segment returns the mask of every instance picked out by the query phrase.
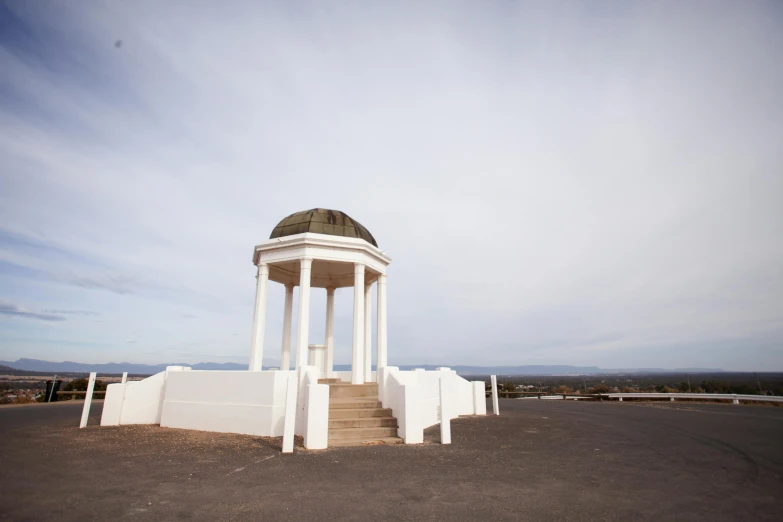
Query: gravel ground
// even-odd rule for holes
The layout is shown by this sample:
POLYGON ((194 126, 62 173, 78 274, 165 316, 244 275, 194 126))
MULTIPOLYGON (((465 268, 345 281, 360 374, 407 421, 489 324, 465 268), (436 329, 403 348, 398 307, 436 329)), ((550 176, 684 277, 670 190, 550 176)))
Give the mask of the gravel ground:
POLYGON ((0 409, 0 520, 55 519, 59 521, 109 519, 158 520, 602 520, 783 520, 783 408, 712 405, 500 400, 502 416, 460 418, 452 422, 452 445, 438 445, 438 428, 427 430, 424 445, 374 446, 308 451, 299 446, 293 455, 280 454, 281 439, 176 430, 151 426, 97 427, 102 404, 95 401, 88 428, 77 429, 82 404, 60 404, 0 409))

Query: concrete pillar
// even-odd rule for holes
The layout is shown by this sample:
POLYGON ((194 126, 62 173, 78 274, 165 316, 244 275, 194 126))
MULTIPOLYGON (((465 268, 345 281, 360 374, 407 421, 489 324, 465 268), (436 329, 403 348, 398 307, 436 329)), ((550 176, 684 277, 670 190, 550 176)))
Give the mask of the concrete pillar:
POLYGON ((293 302, 294 284, 285 284, 285 291, 284 317, 283 330, 283 335, 281 349, 280 369, 285 371, 290 370, 291 350, 291 333, 293 309, 293 302))
POLYGON ((378 276, 377 289, 377 345, 376 368, 378 372, 381 368, 387 366, 387 323, 386 300, 386 275, 382 274, 378 276))
POLYGON ((335 288, 327 288, 326 315, 326 324, 325 341, 327 353, 326 354, 327 359, 326 366, 327 377, 331 378, 334 374, 334 310, 335 288))
POLYGON ((371 336, 372 332, 371 323, 372 314, 371 307, 371 285, 365 285, 364 306, 364 317, 365 321, 364 326, 364 382, 374 382, 371 377, 372 371, 372 353, 372 343, 371 336))
POLYGON ((300 261, 300 290, 298 316, 297 343, 297 348, 296 369, 307 365, 309 328, 310 296, 311 272, 312 258, 302 258, 300 261))
POLYGON ((251 351, 249 365, 249 371, 258 371, 262 370, 263 349, 265 329, 265 323, 267 292, 269 273, 269 268, 267 263, 259 263, 257 273, 257 283, 255 304, 251 342, 251 351))
POLYGON ((355 263, 354 268, 354 293, 353 326, 352 374, 351 380, 352 384, 360 384, 364 382, 364 317, 364 308, 365 266, 360 263, 355 263))

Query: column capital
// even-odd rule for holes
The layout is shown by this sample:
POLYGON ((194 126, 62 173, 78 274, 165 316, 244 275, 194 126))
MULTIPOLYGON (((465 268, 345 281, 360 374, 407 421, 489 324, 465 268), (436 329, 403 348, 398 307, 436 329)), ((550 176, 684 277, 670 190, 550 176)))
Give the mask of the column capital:
POLYGON ((386 284, 386 280, 387 278, 386 274, 379 274, 377 280, 378 284, 386 284))
POLYGON ((265 263, 261 262, 263 263, 258 263, 257 268, 257 272, 256 277, 263 274, 266 275, 270 274, 269 273, 269 267, 268 263, 265 263))
POLYGON ((328 287, 326 288, 327 294, 327 296, 333 296, 335 293, 336 288, 334 287, 328 287))
POLYGON ((293 283, 285 283, 284 286, 286 289, 287 290, 293 290, 293 289, 295 286, 295 284, 293 283))
POLYGON ((364 274, 365 272, 365 265, 362 263, 357 263, 354 263, 354 272, 355 274, 359 273, 364 274))
POLYGON ((309 257, 302 257, 304 258, 300 258, 300 266, 301 268, 310 269, 312 264, 313 258, 309 257))

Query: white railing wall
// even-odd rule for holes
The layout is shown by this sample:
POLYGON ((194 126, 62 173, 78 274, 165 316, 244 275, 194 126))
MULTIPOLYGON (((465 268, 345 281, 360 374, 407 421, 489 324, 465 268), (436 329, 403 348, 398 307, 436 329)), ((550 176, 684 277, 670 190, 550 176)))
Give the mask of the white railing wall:
POLYGON ((410 440, 423 441, 423 429, 440 423, 442 417, 451 420, 461 415, 486 414, 486 405, 483 382, 472 383, 457 375, 455 371, 443 367, 435 371, 414 370, 410 371, 401 371, 396 367, 388 367, 382 373, 379 382, 379 397, 384 407, 392 408, 393 414, 398 420, 400 437, 408 444, 410 440), (441 394, 441 382, 444 388, 441 394))
POLYGON ((379 385, 379 397, 384 407, 391 408, 398 422, 398 435, 407 444, 423 443, 423 427, 419 413, 420 398, 418 385, 414 382, 410 383, 404 382, 398 367, 388 366, 381 369, 381 375, 382 385, 379 385))

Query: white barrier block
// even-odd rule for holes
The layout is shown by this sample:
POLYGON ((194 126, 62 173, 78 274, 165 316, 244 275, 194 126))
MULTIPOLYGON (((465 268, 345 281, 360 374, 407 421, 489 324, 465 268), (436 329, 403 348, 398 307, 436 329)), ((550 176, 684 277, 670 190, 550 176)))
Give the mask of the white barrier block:
POLYGON ((91 372, 89 378, 88 385, 80 423, 80 428, 83 428, 87 426, 90 408, 93 394, 96 377, 96 372, 91 372))
POLYGON ((121 383, 124 384, 127 382, 128 372, 123 372, 122 376, 121 383))
POLYGON ((325 384, 309 384, 307 387, 307 401, 306 424, 304 436, 304 446, 308 449, 323 449, 327 448, 328 442, 328 423, 329 401, 329 385, 325 384))
POLYGON ((496 375, 492 375, 491 378, 492 397, 493 405, 493 412, 495 415, 499 415, 498 393, 497 390, 497 380, 496 375))
POLYGON ((473 387, 473 397, 474 415, 486 415, 486 398, 485 383, 482 381, 475 381, 471 383, 473 387))
POLYGON ((100 424, 102 426, 116 426, 120 424, 121 414, 123 404, 125 387, 124 383, 114 383, 108 385, 106 390, 102 414, 100 424))

